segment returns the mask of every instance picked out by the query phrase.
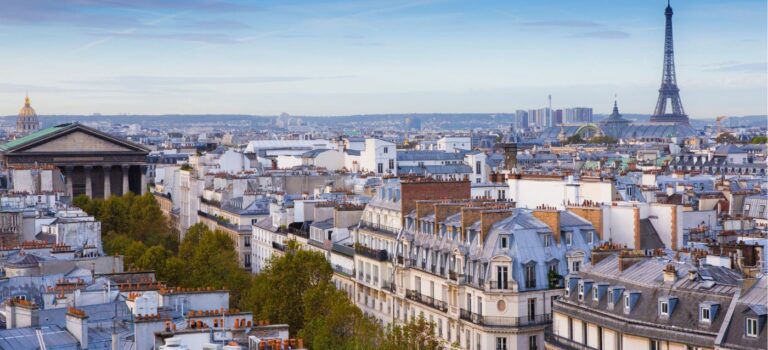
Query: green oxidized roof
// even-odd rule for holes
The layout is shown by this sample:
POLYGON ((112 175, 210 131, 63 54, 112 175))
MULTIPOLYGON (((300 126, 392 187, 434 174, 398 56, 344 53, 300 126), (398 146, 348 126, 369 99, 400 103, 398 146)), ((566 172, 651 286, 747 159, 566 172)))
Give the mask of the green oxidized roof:
POLYGON ((67 124, 62 124, 43 129, 25 136, 6 143, 1 145, 0 146, 0 151, 5 151, 16 148, 23 145, 36 140, 40 138, 56 132, 63 129, 69 127, 72 123, 65 123, 67 124))

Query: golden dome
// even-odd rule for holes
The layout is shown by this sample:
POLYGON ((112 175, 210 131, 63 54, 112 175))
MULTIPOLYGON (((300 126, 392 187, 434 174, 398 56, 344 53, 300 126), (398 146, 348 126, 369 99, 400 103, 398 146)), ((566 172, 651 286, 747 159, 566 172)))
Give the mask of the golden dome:
POLYGON ((28 96, 26 96, 25 99, 25 103, 24 107, 21 108, 19 112, 19 117, 28 117, 37 116, 35 110, 31 107, 30 100, 28 96))

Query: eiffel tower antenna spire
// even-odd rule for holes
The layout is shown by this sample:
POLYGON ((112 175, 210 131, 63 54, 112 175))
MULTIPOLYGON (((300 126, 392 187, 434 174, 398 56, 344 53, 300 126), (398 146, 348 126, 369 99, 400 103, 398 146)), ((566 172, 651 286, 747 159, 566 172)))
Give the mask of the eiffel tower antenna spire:
POLYGON ((669 1, 665 11, 666 22, 665 31, 664 58, 662 79, 659 91, 659 95, 655 110, 651 118, 651 122, 671 122, 683 124, 689 124, 688 116, 685 114, 679 94, 679 89, 677 85, 674 60, 674 52, 672 22, 673 11, 669 1), (671 111, 667 113, 667 105, 670 105, 671 111))

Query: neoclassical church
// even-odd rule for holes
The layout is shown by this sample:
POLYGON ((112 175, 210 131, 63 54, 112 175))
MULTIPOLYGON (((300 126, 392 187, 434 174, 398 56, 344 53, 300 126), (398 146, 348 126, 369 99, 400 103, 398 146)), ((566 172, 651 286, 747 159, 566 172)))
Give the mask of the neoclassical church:
POLYGON ((0 167, 9 173, 11 182, 24 179, 13 179, 16 169, 54 168, 58 175, 51 178, 54 188, 61 188, 65 194, 72 197, 83 194, 93 198, 107 198, 112 195, 120 195, 130 192, 141 194, 146 191, 147 181, 146 174, 148 149, 142 146, 78 123, 65 123, 41 129, 38 118, 27 97, 25 105, 20 112, 17 124, 18 134, 15 139, 0 146, 0 167), (56 185, 63 181, 60 186, 56 185))
POLYGON ((40 123, 37 116, 35 110, 31 107, 30 100, 29 96, 25 96, 25 105, 20 109, 17 120, 16 125, 16 138, 21 137, 37 131, 40 129, 40 123))

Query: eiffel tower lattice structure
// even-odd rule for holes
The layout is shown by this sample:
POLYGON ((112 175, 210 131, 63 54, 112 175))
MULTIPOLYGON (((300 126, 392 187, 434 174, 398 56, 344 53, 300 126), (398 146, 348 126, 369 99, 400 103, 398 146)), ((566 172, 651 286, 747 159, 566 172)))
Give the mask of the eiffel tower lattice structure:
POLYGON ((672 21, 673 11, 669 2, 665 12, 666 19, 663 72, 661 85, 659 91, 659 97, 653 114, 651 117, 651 122, 670 122, 689 125, 689 120, 683 108, 679 93, 679 89, 677 85, 674 58, 673 38, 672 21), (671 108, 671 113, 666 112, 669 104, 671 108))

